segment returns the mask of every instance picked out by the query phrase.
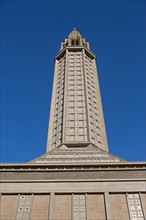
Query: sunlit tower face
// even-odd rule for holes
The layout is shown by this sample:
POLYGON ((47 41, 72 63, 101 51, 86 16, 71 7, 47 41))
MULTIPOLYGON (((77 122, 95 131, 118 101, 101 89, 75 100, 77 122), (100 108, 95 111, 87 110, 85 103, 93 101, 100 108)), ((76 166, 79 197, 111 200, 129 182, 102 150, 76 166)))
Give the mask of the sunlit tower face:
POLYGON ((97 74, 96 59, 95 55, 91 51, 89 47, 89 43, 85 41, 82 37, 80 33, 75 29, 69 34, 68 38, 61 44, 61 50, 55 58, 54 82, 53 85, 52 98, 50 116, 48 136, 47 145, 47 152, 57 147, 63 143, 68 146, 80 147, 91 143, 104 150, 108 151, 106 132, 104 122, 100 92, 98 78, 97 74))

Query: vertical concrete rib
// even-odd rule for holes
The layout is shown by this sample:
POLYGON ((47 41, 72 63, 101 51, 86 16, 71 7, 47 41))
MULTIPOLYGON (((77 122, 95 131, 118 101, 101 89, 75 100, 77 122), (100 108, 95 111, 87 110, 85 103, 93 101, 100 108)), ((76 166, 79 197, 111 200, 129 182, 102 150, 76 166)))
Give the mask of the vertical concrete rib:
POLYGON ((65 62, 65 74, 64 78, 65 76, 64 83, 64 98, 63 103, 64 101, 63 110, 63 128, 62 133, 63 131, 62 140, 63 143, 66 142, 66 126, 67 128, 66 123, 67 123, 66 119, 67 105, 67 95, 68 87, 67 89, 68 85, 68 49, 66 49, 65 62))
POLYGON ((107 192, 104 193, 105 209, 106 215, 106 220, 112 220, 111 217, 110 203, 109 200, 109 193, 107 192))
POLYGON ((89 116, 89 112, 88 107, 89 109, 88 98, 87 86, 86 79, 86 75, 85 60, 85 49, 83 49, 82 52, 83 66, 83 71, 84 83, 85 95, 86 109, 86 115, 87 129, 87 135, 88 139, 87 140, 88 142, 91 141, 90 138, 91 140, 90 135, 90 129, 89 116))
POLYGON ((139 193, 139 197, 141 205, 142 212, 143 214, 144 220, 146 220, 146 217, 144 211, 144 207, 145 209, 146 207, 145 208, 143 203, 142 204, 141 193, 139 193))
POLYGON ((55 201, 55 193, 50 193, 50 200, 49 204, 50 202, 49 207, 49 220, 53 220, 54 213, 55 201))

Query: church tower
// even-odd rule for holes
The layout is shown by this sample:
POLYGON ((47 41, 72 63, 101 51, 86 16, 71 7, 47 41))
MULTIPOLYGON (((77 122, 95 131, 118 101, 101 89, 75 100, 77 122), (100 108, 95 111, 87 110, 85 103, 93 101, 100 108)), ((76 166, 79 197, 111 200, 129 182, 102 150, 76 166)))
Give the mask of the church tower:
POLYGON ((27 163, 5 164, 0 165, 1 176, 0 181, 0 209, 1 207, 0 219, 5 220, 145 220, 146 212, 146 183, 145 179, 146 173, 146 162, 130 162, 112 154, 108 151, 108 147, 101 100, 95 56, 90 49, 89 44, 75 28, 61 45, 60 51, 55 58, 55 65, 51 107, 50 114, 46 152, 40 156, 27 163))
POLYGON ((54 79, 52 93, 52 97, 47 141, 46 154, 32 161, 38 163, 52 163, 59 164, 66 163, 64 164, 77 163, 98 163, 119 162, 124 160, 108 152, 108 147, 101 99, 98 76, 96 64, 96 57, 90 49, 89 43, 84 39, 78 31, 74 28, 65 41, 61 43, 61 47, 59 52, 55 58, 54 79))
POLYGON ((51 108, 50 116, 49 131, 47 145, 47 152, 57 147, 62 143, 68 146, 74 145, 74 147, 84 146, 92 143, 98 147, 104 150, 108 151, 107 141, 102 108, 98 77, 97 75, 96 58, 92 51, 90 49, 89 44, 81 35, 75 28, 69 35, 67 39, 61 44, 61 50, 55 58, 55 66, 51 108))

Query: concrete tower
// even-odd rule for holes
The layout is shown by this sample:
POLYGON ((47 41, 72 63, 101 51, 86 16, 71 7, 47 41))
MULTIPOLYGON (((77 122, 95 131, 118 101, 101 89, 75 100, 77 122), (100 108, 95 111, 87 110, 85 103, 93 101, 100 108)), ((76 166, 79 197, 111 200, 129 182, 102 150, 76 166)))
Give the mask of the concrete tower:
POLYGON ((95 55, 90 50, 89 45, 75 28, 61 45, 61 50, 55 58, 55 67, 49 128, 46 152, 45 154, 27 163, 9 164, 1 164, 0 192, 1 202, 0 206, 1 210, 0 215, 0 220, 145 220, 146 210, 146 201, 145 162, 128 162, 108 152, 108 148, 101 101, 97 72, 95 55))
POLYGON ((64 42, 65 43, 61 43, 61 50, 55 58, 55 66, 51 108, 50 116, 49 131, 47 145, 47 152, 53 149, 63 143, 67 146, 73 145, 77 147, 85 145, 92 143, 98 147, 104 150, 108 151, 107 141, 102 108, 100 92, 98 78, 97 74, 96 59, 95 55, 90 51, 89 44, 81 35, 75 28, 69 35, 67 40, 66 38, 64 42))

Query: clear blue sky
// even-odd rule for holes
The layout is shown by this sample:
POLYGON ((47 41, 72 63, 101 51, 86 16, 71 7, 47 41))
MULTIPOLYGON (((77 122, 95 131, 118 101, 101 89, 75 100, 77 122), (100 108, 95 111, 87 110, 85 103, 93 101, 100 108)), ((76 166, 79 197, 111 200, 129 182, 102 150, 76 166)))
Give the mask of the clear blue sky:
POLYGON ((51 1, 5 1, 1 2, 1 44, 2 48, 1 65, 1 80, 2 84, 1 91, 1 114, 2 118, 1 123, 1 162, 26 162, 45 153, 48 124, 49 112, 53 78, 54 61, 54 57, 58 52, 60 48, 60 42, 66 38, 71 30, 75 27, 79 30, 83 37, 90 42, 91 50, 96 54, 105 120, 110 152, 130 161, 141 161, 145 160, 145 54, 145 1, 51 1))

